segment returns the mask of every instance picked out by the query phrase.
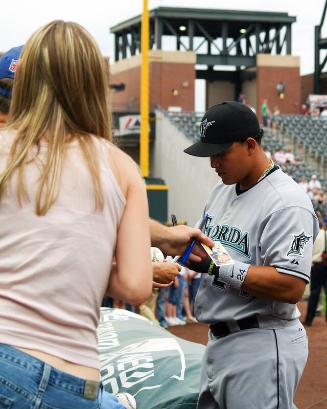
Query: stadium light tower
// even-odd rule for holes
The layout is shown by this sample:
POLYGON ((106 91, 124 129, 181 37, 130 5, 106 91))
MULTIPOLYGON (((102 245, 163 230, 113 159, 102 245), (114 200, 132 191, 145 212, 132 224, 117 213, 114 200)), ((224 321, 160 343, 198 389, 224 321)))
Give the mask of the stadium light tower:
POLYGON ((148 0, 143 0, 143 7, 141 31, 141 94, 141 98, 140 102, 141 106, 141 119, 140 142, 140 163, 141 173, 144 178, 149 177, 149 63, 148 59, 149 47, 149 23, 148 0))

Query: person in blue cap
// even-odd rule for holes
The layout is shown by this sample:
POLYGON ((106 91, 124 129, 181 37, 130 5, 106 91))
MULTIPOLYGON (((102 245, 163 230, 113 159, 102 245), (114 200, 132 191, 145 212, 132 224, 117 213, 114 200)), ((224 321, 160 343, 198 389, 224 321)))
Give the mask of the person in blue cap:
POLYGON ((13 82, 16 71, 17 65, 23 46, 18 46, 11 49, 0 56, 0 128, 5 127, 8 117, 9 111, 11 98, 13 82))

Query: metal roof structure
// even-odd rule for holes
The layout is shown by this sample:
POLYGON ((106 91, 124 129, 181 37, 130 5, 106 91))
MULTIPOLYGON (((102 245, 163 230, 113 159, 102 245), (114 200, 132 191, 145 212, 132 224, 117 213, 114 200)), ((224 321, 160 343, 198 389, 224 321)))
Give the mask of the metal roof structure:
MULTIPOLYGON (((150 49, 166 49, 165 44, 169 44, 170 49, 192 51, 196 52, 196 63, 207 65, 208 70, 197 70, 197 78, 209 78, 215 65, 227 65, 236 67, 236 70, 247 67, 256 66, 256 54, 260 53, 277 54, 292 54, 291 46, 292 38, 291 25, 296 21, 296 17, 290 16, 284 12, 271 12, 189 8, 159 7, 150 11, 150 49)), ((140 53, 141 33, 141 14, 111 27, 111 32, 115 37, 115 62, 140 53)))

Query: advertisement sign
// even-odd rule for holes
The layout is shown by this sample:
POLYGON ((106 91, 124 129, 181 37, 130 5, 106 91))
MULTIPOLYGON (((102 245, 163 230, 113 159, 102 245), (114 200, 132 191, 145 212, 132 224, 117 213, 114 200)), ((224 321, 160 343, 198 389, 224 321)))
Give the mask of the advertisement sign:
POLYGON ((138 134, 140 133, 140 129, 141 121, 140 115, 125 115, 119 117, 119 127, 120 135, 124 136, 122 135, 138 134))

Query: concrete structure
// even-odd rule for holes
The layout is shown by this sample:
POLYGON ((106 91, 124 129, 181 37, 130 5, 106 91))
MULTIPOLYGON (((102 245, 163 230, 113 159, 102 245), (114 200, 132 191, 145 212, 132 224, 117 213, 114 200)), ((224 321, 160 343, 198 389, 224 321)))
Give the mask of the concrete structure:
MULTIPOLYGON (((267 98, 270 109, 277 105, 281 112, 287 114, 295 114, 300 112, 301 102, 301 90, 300 61, 299 57, 264 54, 256 54, 256 67, 245 70, 244 80, 241 84, 242 91, 245 95, 246 103, 254 107, 260 117, 260 106, 263 99, 267 98), (276 88, 279 83, 283 84, 285 88, 284 97, 280 98, 276 88)), ((174 106, 186 111, 194 111, 194 91, 196 71, 195 66, 196 57, 194 52, 151 50, 150 55, 150 108, 152 112, 158 106, 164 109, 174 106)), ((112 94, 112 107, 114 112, 138 112, 140 101, 140 56, 135 56, 128 59, 119 61, 110 66, 110 82, 126 84, 125 90, 112 94)), ((207 81, 206 90, 206 107, 225 100, 233 100, 235 93, 235 84, 230 80, 207 81)))
POLYGON ((220 179, 215 172, 210 166, 209 158, 200 158, 192 157, 184 153, 183 150, 194 142, 189 139, 174 126, 160 111, 156 111, 156 136, 151 157, 152 162, 151 164, 153 177, 162 177, 168 186, 168 214, 174 213, 179 220, 185 220, 190 225, 194 225, 201 216, 208 196, 215 184, 220 182, 220 179))
MULTIPOLYGON (((241 92, 246 94, 247 102, 258 111, 263 97, 273 102, 269 105, 281 105, 283 113, 294 113, 300 110, 300 91, 295 90, 300 85, 298 72, 299 60, 291 56, 292 50, 292 24, 296 21, 295 17, 282 12, 270 12, 239 10, 201 9, 170 7, 159 7, 149 11, 150 29, 150 100, 152 112, 158 105, 166 110, 169 106, 177 106, 184 110, 194 110, 194 79, 205 79, 207 83, 207 107, 220 101, 237 99, 241 92), (284 101, 275 101, 277 83, 286 88, 284 101), (163 51, 168 41, 175 51, 163 51), (217 66, 224 67, 218 70, 217 66)), ((111 31, 115 37, 115 61, 111 66, 112 82, 125 84, 125 90, 113 95, 113 112, 130 112, 139 109, 140 47, 141 16, 136 16, 112 27, 111 31)))

